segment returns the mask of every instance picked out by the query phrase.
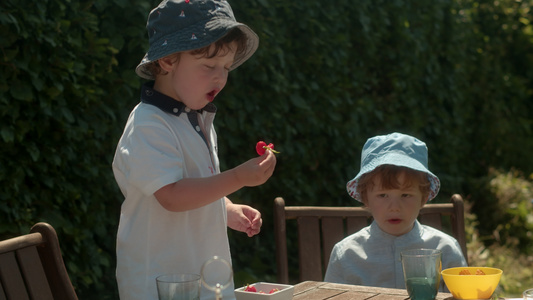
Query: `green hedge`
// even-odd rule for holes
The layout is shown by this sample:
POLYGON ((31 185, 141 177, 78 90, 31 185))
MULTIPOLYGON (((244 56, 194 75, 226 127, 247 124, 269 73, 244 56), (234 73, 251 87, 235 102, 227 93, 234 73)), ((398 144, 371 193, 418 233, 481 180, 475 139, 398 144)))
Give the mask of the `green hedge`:
POLYGON ((114 272, 114 245, 121 200, 120 193, 114 181, 110 166, 114 149, 129 110, 138 97, 139 81, 130 68, 140 58, 144 44, 142 31, 146 13, 152 5, 142 1, 66 1, 54 0, 32 1, 22 4, 18 1, 5 0, 0 3, 0 69, 0 183, 0 236, 5 237, 28 232, 31 225, 39 221, 50 222, 58 232, 67 267, 81 299, 116 299, 114 272))
MULTIPOLYGON (((489 167, 532 174, 533 58, 532 0, 473 1, 451 0, 418 1, 350 0, 328 1, 232 0, 237 19, 250 25, 260 36, 260 48, 251 60, 230 74, 229 84, 216 100, 219 110, 217 122, 222 169, 228 169, 254 156, 254 145, 259 140, 272 141, 281 152, 274 176, 264 186, 243 189, 230 196, 235 202, 252 204, 263 212, 263 232, 252 240, 239 233, 230 233, 237 284, 261 280, 275 280, 275 264, 272 227, 272 207, 275 196, 284 196, 289 204, 326 205, 354 205, 345 192, 345 183, 358 172, 361 146, 369 136, 397 131, 415 135, 426 142, 430 150, 430 168, 442 179, 441 202, 457 191, 474 203, 483 201, 483 193, 477 190, 488 177, 489 167)), ((114 271, 114 244, 122 197, 115 183, 111 169, 112 156, 129 111, 138 101, 140 81, 132 71, 147 49, 145 25, 148 12, 159 1, 123 0, 66 1, 54 0, 33 1, 23 5, 13 0, 0 2, 0 196, 0 237, 4 238, 27 232, 32 224, 39 221, 49 221, 58 231, 67 266, 81 299, 117 299, 114 271)))

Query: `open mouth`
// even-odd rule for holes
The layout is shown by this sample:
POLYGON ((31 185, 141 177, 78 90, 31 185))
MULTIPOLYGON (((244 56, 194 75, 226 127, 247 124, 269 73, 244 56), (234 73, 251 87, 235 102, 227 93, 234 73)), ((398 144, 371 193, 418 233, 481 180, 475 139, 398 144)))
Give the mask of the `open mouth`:
POLYGON ((212 92, 207 93, 207 97, 209 102, 212 102, 217 94, 217 91, 215 90, 210 91, 212 92))

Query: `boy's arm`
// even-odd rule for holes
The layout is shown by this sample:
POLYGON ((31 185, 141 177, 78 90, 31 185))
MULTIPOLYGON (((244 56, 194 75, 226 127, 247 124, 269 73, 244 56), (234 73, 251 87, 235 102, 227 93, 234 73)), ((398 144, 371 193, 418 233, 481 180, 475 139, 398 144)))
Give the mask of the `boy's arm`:
POLYGON ((158 201, 165 209, 176 212, 194 209, 207 205, 236 191, 245 186, 255 186, 260 185, 267 181, 273 173, 276 162, 276 156, 270 151, 266 151, 264 155, 251 159, 244 163, 234 168, 212 176, 203 178, 184 178, 174 183, 166 185, 154 193, 154 195, 158 201))

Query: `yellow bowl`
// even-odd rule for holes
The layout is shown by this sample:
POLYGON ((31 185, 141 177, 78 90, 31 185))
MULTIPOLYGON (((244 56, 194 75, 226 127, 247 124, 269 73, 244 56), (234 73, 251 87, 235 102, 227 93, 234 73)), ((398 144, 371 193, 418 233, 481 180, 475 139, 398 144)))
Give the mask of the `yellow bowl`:
POLYGON ((455 268, 446 269, 441 272, 444 282, 455 299, 489 299, 497 287, 499 283, 503 271, 497 268, 481 267, 459 267, 455 268), (477 269, 483 271, 486 275, 459 275, 459 273, 464 270, 468 270, 472 274, 476 274, 477 269))

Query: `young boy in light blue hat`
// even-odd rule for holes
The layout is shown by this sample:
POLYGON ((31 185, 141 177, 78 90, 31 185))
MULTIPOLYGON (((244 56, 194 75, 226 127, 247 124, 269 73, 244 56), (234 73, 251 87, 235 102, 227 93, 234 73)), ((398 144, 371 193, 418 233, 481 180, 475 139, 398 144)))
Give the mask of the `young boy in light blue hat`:
POLYGON ((419 223, 417 219, 420 210, 426 202, 431 200, 439 193, 440 181, 428 168, 428 156, 426 144, 411 136, 399 133, 377 136, 367 140, 362 151, 360 172, 346 185, 349 195, 364 204, 371 212, 374 220, 371 225, 345 238, 334 246, 326 272, 325 281, 330 282, 392 288, 405 288, 403 271, 399 253, 405 249, 423 248, 438 249, 442 251, 442 269, 466 266, 466 262, 459 244, 453 237, 433 228, 419 223))
MULTIPOLYGON (((117 146, 112 166, 115 178, 125 198, 121 210, 117 239, 117 282, 121 299, 157 300, 156 277, 167 273, 200 273, 203 263, 215 256, 231 261, 227 232, 229 228, 246 233, 250 237, 259 233, 262 224, 261 213, 250 206, 233 203, 226 196, 246 186, 256 186, 268 181, 274 170, 277 161, 272 151, 266 151, 264 155, 252 158, 236 167, 221 172, 217 152, 217 136, 214 126, 216 108, 213 102, 228 81, 228 73, 248 59, 258 48, 258 37, 249 27, 236 21, 229 3, 223 0, 165 0, 150 12, 146 26, 149 38, 149 49, 136 69, 137 75, 150 81, 143 85, 139 103, 130 114, 122 136, 117 146)), ((232 282, 223 292, 223 299, 235 299, 234 286, 232 282)), ((214 299, 214 293, 202 286, 201 299, 214 299)), ((222 274, 208 274, 217 278, 227 278, 222 274)))

